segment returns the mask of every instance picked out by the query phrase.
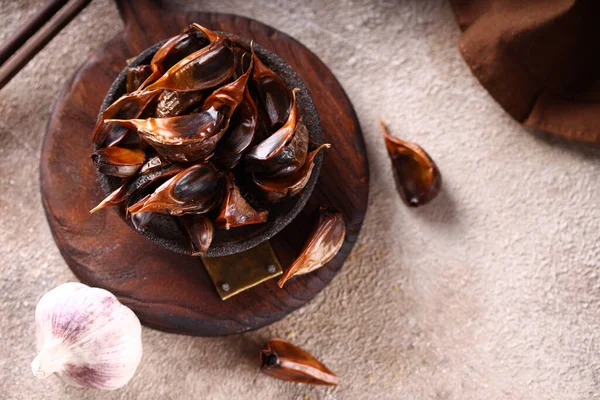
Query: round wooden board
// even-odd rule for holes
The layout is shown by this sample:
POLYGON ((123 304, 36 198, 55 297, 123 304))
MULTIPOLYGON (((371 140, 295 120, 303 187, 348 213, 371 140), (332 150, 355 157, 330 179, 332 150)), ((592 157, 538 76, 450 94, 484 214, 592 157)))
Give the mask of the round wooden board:
POLYGON ((329 69, 310 51, 294 39, 270 27, 250 19, 233 15, 202 13, 179 13, 157 9, 148 2, 131 0, 117 2, 127 27, 124 32, 95 53, 79 70, 61 93, 49 122, 43 146, 40 169, 42 199, 52 233, 64 259, 82 283, 109 290, 134 311, 145 325, 166 331, 203 336, 227 335, 254 329, 273 323, 309 301, 330 282, 342 266, 358 237, 368 203, 369 175, 367 157, 360 127, 351 104, 340 85, 329 69), (137 54, 154 43, 174 35, 191 22, 198 22, 212 29, 230 32, 252 39, 279 55, 293 67, 305 82, 314 99, 321 121, 325 141, 333 144, 333 148, 327 152, 317 186, 307 205, 297 219, 273 239, 271 243, 283 267, 287 267, 299 252, 313 221, 311 214, 321 205, 331 205, 342 210, 347 224, 347 236, 342 249, 332 261, 316 272, 293 279, 281 290, 273 279, 222 302, 198 258, 177 254, 152 243, 125 224, 112 209, 90 215, 88 211, 104 197, 88 154, 92 152, 91 135, 100 105, 111 83, 125 65, 125 60, 137 54))

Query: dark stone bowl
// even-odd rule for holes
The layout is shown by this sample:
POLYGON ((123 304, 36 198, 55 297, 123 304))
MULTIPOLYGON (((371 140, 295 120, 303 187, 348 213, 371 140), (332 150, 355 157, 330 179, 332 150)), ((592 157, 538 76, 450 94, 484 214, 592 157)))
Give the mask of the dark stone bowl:
MULTIPOLYGON (((314 158, 315 165, 310 178, 306 186, 299 196, 287 199, 269 208, 269 218, 266 223, 236 228, 229 230, 216 230, 211 246, 204 256, 213 257, 230 255, 250 249, 273 237, 294 219, 305 205, 313 190, 318 179, 323 157, 322 151, 314 158)), ((308 130, 312 142, 322 143, 322 131, 318 115, 310 93, 303 82, 292 68, 281 58, 255 43, 254 48, 255 52, 266 65, 281 77, 290 88, 299 88, 297 95, 297 103, 299 114, 302 118, 308 130)), ((167 216, 158 216, 153 219, 145 230, 140 233, 150 240, 174 252, 189 254, 189 246, 187 240, 175 218, 167 216)), ((126 67, 112 84, 104 100, 100 110, 100 115, 111 104, 125 93, 126 73, 126 67)), ((148 64, 155 53, 164 42, 160 42, 149 48, 136 57, 128 66, 137 66, 141 64, 148 64)), ((121 180, 98 173, 98 179, 106 196, 117 188, 121 180)), ((232 35, 226 34, 228 36, 233 36, 249 45, 249 40, 232 35)), ((134 231, 131 222, 126 221, 134 231)), ((121 217, 125 220, 124 215, 119 213, 121 217)))

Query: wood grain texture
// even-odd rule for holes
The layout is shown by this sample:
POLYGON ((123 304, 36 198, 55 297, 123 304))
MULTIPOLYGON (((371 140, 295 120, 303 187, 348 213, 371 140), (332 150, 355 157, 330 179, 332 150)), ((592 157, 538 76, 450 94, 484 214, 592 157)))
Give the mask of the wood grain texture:
POLYGON ((203 336, 225 335, 254 329, 273 323, 309 301, 330 282, 342 266, 358 237, 368 203, 369 175, 367 157, 360 127, 350 101, 329 69, 311 52, 292 38, 259 22, 234 15, 203 13, 178 13, 159 10, 149 2, 133 1, 119 1, 119 8, 126 23, 125 31, 99 50, 83 65, 60 95, 48 125, 42 151, 40 174, 42 198, 51 230, 62 255, 77 277, 85 284, 109 289, 125 304, 133 309, 145 325, 167 331, 203 336), (108 88, 123 67, 126 60, 154 43, 175 34, 191 22, 198 22, 212 29, 226 31, 252 39, 279 55, 294 68, 306 84, 314 99, 321 121, 324 139, 334 145, 325 158, 319 181, 305 208, 293 223, 270 241, 283 267, 287 267, 298 253, 314 219, 313 214, 320 205, 329 205, 341 209, 347 224, 347 236, 342 249, 332 261, 316 272, 292 280, 281 290, 273 279, 226 301, 220 299, 199 259, 171 252, 154 244, 131 229, 111 210, 90 215, 89 211, 103 196, 94 168, 89 158, 92 148, 90 137, 100 105, 108 88))

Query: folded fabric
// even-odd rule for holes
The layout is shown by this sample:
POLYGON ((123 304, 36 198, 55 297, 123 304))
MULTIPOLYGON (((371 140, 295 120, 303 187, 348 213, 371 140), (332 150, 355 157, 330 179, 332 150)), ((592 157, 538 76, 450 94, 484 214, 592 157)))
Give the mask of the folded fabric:
POLYGON ((514 118, 524 124, 572 139, 588 142, 600 142, 600 0, 450 0, 462 33, 459 44, 460 51, 475 76, 501 106, 514 118))

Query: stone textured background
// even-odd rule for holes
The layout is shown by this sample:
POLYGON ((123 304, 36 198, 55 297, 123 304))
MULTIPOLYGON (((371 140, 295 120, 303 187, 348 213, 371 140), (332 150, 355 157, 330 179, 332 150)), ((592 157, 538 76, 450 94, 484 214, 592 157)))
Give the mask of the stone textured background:
MULTIPOLYGON (((122 27, 115 5, 110 0, 96 0, 38 55, 0 94, 0 399, 412 399, 600 399, 600 279, 598 272, 600 249, 600 150, 569 143, 521 127, 507 116, 474 79, 456 49, 459 32, 446 0, 243 1, 239 0, 180 2, 176 7, 236 13, 258 19, 296 37, 324 60, 341 82, 355 106, 365 134, 372 175, 370 207, 360 239, 343 271, 311 304, 278 323, 255 332, 224 338, 192 338, 143 329, 144 358, 137 374, 128 386, 111 394, 66 387, 56 378, 40 381, 33 377, 28 366, 35 355, 34 308, 41 294, 73 277, 55 247, 44 217, 38 190, 38 166, 41 143, 49 113, 64 83, 94 50, 118 33, 122 27), (383 115, 396 135, 422 144, 437 162, 445 178, 443 191, 433 204, 417 210, 405 208, 397 196, 376 119, 383 115), (343 380, 338 388, 311 387, 277 381, 258 373, 255 349, 271 336, 287 337, 320 357, 343 380)), ((0 40, 4 40, 40 5, 41 1, 0 1, 0 40)))

